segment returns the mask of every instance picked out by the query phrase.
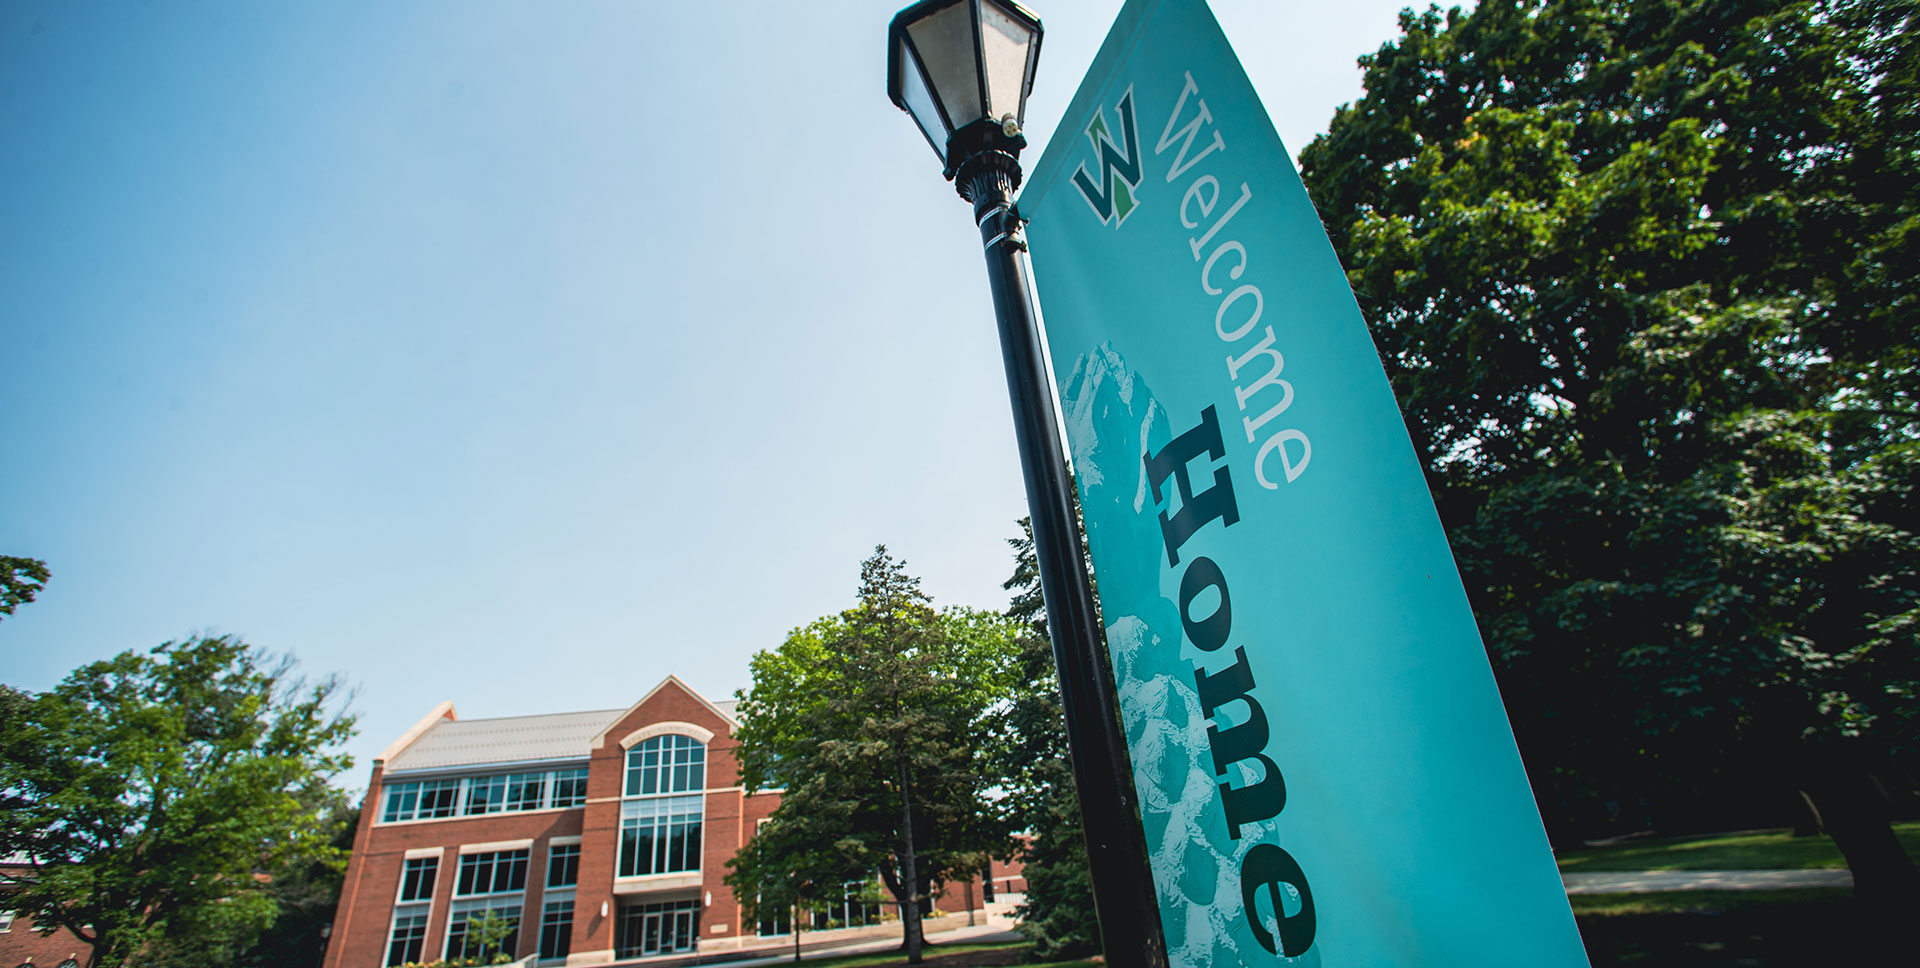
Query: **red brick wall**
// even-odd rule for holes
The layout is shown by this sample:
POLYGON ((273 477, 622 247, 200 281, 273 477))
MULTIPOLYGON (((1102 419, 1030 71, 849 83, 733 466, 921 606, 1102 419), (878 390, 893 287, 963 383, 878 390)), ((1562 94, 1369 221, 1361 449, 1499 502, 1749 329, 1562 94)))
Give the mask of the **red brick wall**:
POLYGON ((0 934, 0 965, 13 966, 28 962, 44 968, 52 968, 69 958, 75 959, 82 968, 89 968, 93 963, 93 951, 88 945, 69 932, 59 928, 49 935, 43 936, 34 931, 32 918, 20 916, 14 919, 8 931, 0 934))
POLYGON ((999 893, 1025 893, 1027 888, 1024 876, 1024 864, 1021 860, 1007 861, 994 860, 990 866, 992 880, 997 899, 999 893))
POLYGON ((438 958, 443 950, 460 845, 532 839, 527 884, 527 909, 523 913, 519 955, 537 951, 541 888, 544 884, 548 839, 582 834, 583 809, 511 813, 376 825, 381 779, 380 766, 375 766, 325 960, 325 968, 374 968, 384 963, 391 920, 408 849, 443 847, 424 949, 426 959, 438 958))
MULTIPOLYGON (((941 910, 947 912, 964 912, 970 909, 983 909, 986 902, 984 889, 979 875, 970 878, 953 880, 944 885, 936 905, 941 910)), ((1001 893, 1024 893, 1026 886, 1023 871, 1025 866, 1019 861, 1007 862, 996 860, 990 863, 990 875, 993 881, 996 901, 1001 893)))
POLYGON ((623 790, 626 748, 620 742, 637 730, 664 722, 684 722, 711 732, 706 761, 706 788, 715 791, 706 797, 703 827, 701 900, 712 894, 713 904, 701 911, 701 940, 733 938, 738 930, 737 905, 721 879, 742 837, 740 795, 732 789, 739 781, 730 723, 703 700, 671 678, 607 729, 603 743, 591 752, 585 829, 572 952, 606 951, 614 946, 618 904, 612 893, 618 850, 620 800, 623 790), (712 933, 710 925, 727 924, 727 934, 712 933), (604 918, 599 913, 603 901, 609 912, 604 918))
POLYGON ((374 968, 382 963, 407 849, 444 846, 424 955, 437 958, 443 950, 460 844, 533 839, 518 955, 537 952, 548 839, 575 834, 582 838, 571 951, 576 955, 613 948, 618 904, 612 892, 617 864, 620 810, 626 751, 620 742, 638 729, 664 722, 685 722, 710 731, 706 769, 707 800, 703 834, 701 899, 713 898, 700 917, 702 941, 732 940, 741 934, 738 903, 722 881, 733 854, 780 802, 777 793, 748 797, 738 788, 739 772, 730 723, 699 697, 671 678, 607 729, 602 742, 589 753, 586 806, 563 812, 519 813, 376 825, 383 775, 377 763, 372 773, 354 853, 351 857, 325 968, 374 968), (715 925, 727 925, 724 934, 711 930, 715 925))

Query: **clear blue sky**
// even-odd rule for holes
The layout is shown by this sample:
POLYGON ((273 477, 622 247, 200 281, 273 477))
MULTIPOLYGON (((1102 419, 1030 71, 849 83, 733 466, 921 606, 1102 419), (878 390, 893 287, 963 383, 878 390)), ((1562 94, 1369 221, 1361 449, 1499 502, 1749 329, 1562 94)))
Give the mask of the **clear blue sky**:
MULTIPOLYGON (((897 0, 832 3, 94 3, 11 0, 0 11, 0 550, 48 560, 54 577, 38 601, 0 623, 0 682, 46 689, 79 663, 203 631, 231 632, 356 683, 362 730, 344 786, 363 786, 369 757, 443 698, 469 717, 625 706, 670 672, 717 699, 747 685, 747 659, 798 625, 850 604, 860 558, 885 541, 941 603, 1003 608, 1008 537, 1025 511, 1001 364, 975 229, 921 137, 885 97, 885 30, 897 0)), ((1355 59, 1394 35, 1399 1, 1218 0, 1214 6, 1290 148, 1297 152, 1361 86, 1355 59)), ((1118 0, 1034 0, 1048 30, 1027 125, 1037 158, 1119 6, 1118 0)))

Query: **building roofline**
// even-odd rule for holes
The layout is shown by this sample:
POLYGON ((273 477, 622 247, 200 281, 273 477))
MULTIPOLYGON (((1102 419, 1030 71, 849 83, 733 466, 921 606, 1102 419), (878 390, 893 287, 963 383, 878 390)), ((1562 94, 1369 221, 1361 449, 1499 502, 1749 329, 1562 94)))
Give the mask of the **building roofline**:
POLYGON ((458 720, 452 700, 447 700, 440 703, 429 713, 375 757, 374 763, 383 766, 401 753, 428 730, 442 720, 458 720))
POLYGON ((479 773, 509 772, 518 771, 529 772, 574 766, 583 767, 589 763, 590 757, 584 755, 575 756, 505 761, 490 761, 479 763, 449 766, 418 767, 387 772, 384 777, 391 780, 408 779, 431 779, 440 777, 468 775, 479 773))
POLYGON ((677 685, 680 689, 697 700, 707 709, 731 727, 738 724, 735 718, 722 711, 703 695, 683 681, 676 675, 670 674, 657 685, 616 717, 590 741, 589 749, 597 749, 604 745, 614 726, 621 722, 669 684, 677 685))

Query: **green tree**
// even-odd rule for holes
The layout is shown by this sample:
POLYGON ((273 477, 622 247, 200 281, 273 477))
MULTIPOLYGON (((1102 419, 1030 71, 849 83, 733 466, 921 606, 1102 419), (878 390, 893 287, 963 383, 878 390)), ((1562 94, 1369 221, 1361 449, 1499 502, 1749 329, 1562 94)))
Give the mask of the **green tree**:
POLYGON ((789 917, 793 935, 793 961, 801 961, 801 937, 805 924, 805 908, 831 892, 837 896, 843 881, 872 876, 870 871, 853 868, 847 855, 837 845, 852 832, 841 822, 844 815, 841 811, 818 812, 810 808, 806 792, 801 792, 797 808, 787 809, 786 804, 737 851, 724 878, 740 902, 743 922, 774 921, 789 917))
POLYGON ((0 556, 0 616, 11 615, 19 605, 32 602, 51 575, 44 561, 22 557, 0 556))
POLYGON ((918 583, 882 546, 862 564, 858 600, 852 608, 794 631, 778 650, 760 652, 752 661, 753 686, 740 695, 738 740, 743 781, 750 790, 778 788, 785 792, 769 828, 780 833, 760 848, 750 847, 735 865, 737 893, 783 880, 790 870, 823 884, 832 872, 878 872, 900 911, 909 963, 921 961, 921 915, 940 882, 977 871, 987 855, 1006 856, 1011 847, 1006 822, 987 794, 997 781, 988 751, 990 713, 1006 694, 1016 653, 1017 628, 1001 615, 964 609, 933 610, 918 583))
POLYGON ((1007 540, 1015 555, 1015 570, 1002 586, 1015 594, 1006 614, 1028 631, 1022 638, 1013 697, 1005 721, 1004 738, 996 744, 1004 759, 1001 771, 1007 779, 1007 800, 1014 826, 1026 835, 1021 850, 1027 889, 1018 930, 1033 942, 1035 958, 1046 961, 1075 959, 1101 951, 1082 821, 1066 737, 1066 724, 1058 687, 1058 675, 1047 633, 1045 611, 1030 518, 1021 519, 1022 536, 1007 540))
POLYGON ((503 915, 491 909, 468 919, 459 957, 470 962, 503 964, 513 960, 508 945, 518 933, 518 918, 503 915))
POLYGON ((1914 339, 1920 240, 1920 37, 1912 0, 1632 0, 1492 0, 1471 12, 1402 14, 1403 36, 1363 60, 1367 88, 1302 155, 1302 171, 1368 319, 1451 538, 1551 829, 1567 830, 1556 806, 1596 789, 1773 775, 1809 793, 1852 868, 1861 900, 1910 908, 1920 897, 1920 877, 1887 828, 1888 804, 1868 774, 1920 751, 1914 696, 1920 685, 1920 494, 1920 342, 1914 339))
POLYGON ((336 748, 352 734, 351 717, 340 711, 338 682, 307 683, 295 674, 291 660, 273 660, 235 638, 222 636, 165 643, 147 654, 129 652, 81 667, 48 692, 33 694, 0 686, 0 855, 24 855, 33 866, 0 885, 0 907, 31 915, 38 926, 66 929, 91 946, 99 965, 185 966, 229 963, 274 922, 281 906, 267 877, 307 859, 337 861, 342 852, 332 844, 326 779, 351 764, 336 748))
POLYGON ((357 831, 360 807, 338 788, 327 786, 317 790, 304 791, 303 795, 318 795, 319 802, 306 806, 322 818, 329 850, 303 853, 284 859, 277 867, 267 871, 266 889, 275 904, 276 915, 272 923, 232 961, 236 968, 276 968, 298 962, 300 953, 319 955, 326 943, 321 931, 334 920, 344 880, 345 865, 357 831))

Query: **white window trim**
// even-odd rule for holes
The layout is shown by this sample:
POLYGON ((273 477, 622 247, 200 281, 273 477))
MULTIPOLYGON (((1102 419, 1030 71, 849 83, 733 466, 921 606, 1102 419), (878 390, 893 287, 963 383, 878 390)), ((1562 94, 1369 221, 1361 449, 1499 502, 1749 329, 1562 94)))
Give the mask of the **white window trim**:
POLYGON ((657 736, 675 734, 688 736, 698 740, 704 745, 710 745, 716 734, 695 724, 683 722, 664 722, 648 725, 629 734, 620 740, 619 744, 623 750, 630 749, 639 743, 657 736))
POLYGON ((572 893, 578 886, 578 864, 584 851, 575 852, 576 868, 575 873, 576 879, 573 884, 563 885, 547 885, 546 881, 551 875, 551 867, 556 848, 580 847, 582 839, 580 835, 556 837, 549 840, 545 863, 542 865, 541 876, 543 895, 558 892, 572 893))
POLYGON ((579 809, 585 805, 585 800, 570 806, 553 806, 561 774, 578 774, 583 781, 587 767, 570 766, 501 773, 491 772, 449 777, 444 775, 415 778, 405 775, 384 778, 376 821, 377 825, 394 825, 483 818, 504 814, 531 814, 579 809), (416 816, 392 820, 386 820, 388 792, 396 787, 407 784, 421 784, 451 780, 455 785, 454 812, 448 816, 418 817, 418 802, 416 798, 416 816), (514 776, 544 774, 541 807, 507 810, 504 788, 500 800, 493 804, 493 808, 479 813, 467 812, 475 780, 509 779, 514 776))
POLYGON ((439 892, 440 880, 445 866, 442 848, 430 848, 416 856, 416 850, 410 850, 407 857, 403 859, 398 882, 395 888, 393 908, 410 907, 418 905, 427 905, 430 916, 433 902, 439 892), (408 861, 430 859, 436 859, 434 871, 434 886, 425 899, 402 900, 401 896, 406 886, 408 861))
POLYGON ((427 923, 423 927, 421 957, 426 957, 428 950, 426 943, 426 934, 432 927, 432 907, 430 902, 410 902, 403 904, 395 903, 388 916, 389 931, 380 954, 380 960, 383 965, 390 954, 397 930, 397 921, 402 909, 412 909, 426 906, 427 923))
POLYGON ((469 844, 464 844, 459 847, 459 856, 481 853, 504 851, 511 851, 525 849, 531 851, 535 841, 529 838, 520 840, 504 841, 469 844))
POLYGON ((505 902, 516 896, 520 899, 516 916, 516 932, 524 932, 526 925, 525 909, 526 903, 526 891, 513 891, 487 895, 474 895, 456 899, 450 905, 444 930, 442 961, 451 960, 454 956, 451 949, 452 930, 456 907, 465 907, 470 911, 476 907, 488 911, 500 910, 508 906, 505 902), (461 905, 461 901, 481 903, 461 905))
POLYGON ((429 847, 427 848, 415 848, 409 849, 405 852, 404 859, 408 860, 432 857, 443 857, 445 847, 429 847))

